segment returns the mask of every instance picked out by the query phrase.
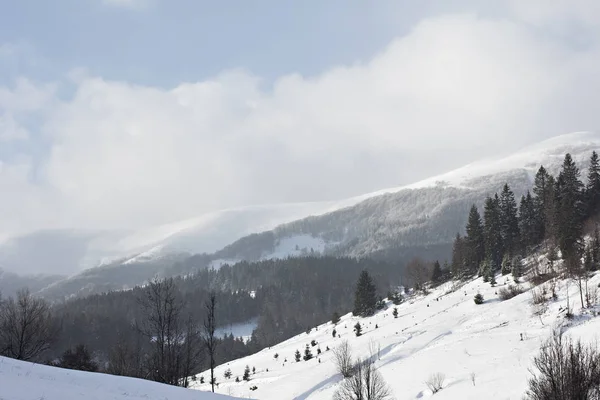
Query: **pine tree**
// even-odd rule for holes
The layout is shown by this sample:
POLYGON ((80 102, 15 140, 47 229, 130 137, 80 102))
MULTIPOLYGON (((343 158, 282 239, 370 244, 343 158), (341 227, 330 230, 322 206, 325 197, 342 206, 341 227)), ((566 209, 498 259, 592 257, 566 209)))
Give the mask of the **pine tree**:
POLYGON ((443 274, 440 263, 436 260, 433 265, 433 268, 431 280, 434 283, 440 283, 442 278, 443 274))
POLYGON ((538 235, 538 242, 542 240, 546 237, 547 222, 545 216, 548 203, 553 195, 554 183, 553 179, 544 167, 542 165, 536 174, 533 189, 533 202, 534 204, 538 235))
POLYGON ((356 286, 354 307, 353 314, 356 316, 360 316, 364 317, 372 315, 375 313, 377 303, 376 288, 371 277, 370 276, 367 271, 362 271, 356 286))
POLYGON ((313 358, 312 351, 311 353, 310 346, 307 344, 305 348, 304 355, 303 357, 304 361, 307 361, 313 358))
POLYGON ((298 362, 300 361, 302 356, 301 355, 300 351, 298 350, 296 350, 295 355, 295 361, 298 362))
POLYGON ((578 264, 582 249, 582 226, 584 213, 583 190, 583 184, 579 178, 580 174, 579 170, 573 161, 571 155, 567 153, 565 157, 561 171, 557 180, 557 208, 556 212, 557 222, 558 243, 564 260, 570 265, 574 266, 578 264))
POLYGON ((394 318, 398 318, 398 311, 396 307, 395 306, 392 313, 394 317, 394 318))
POLYGON ((587 184, 585 194, 586 199, 587 217, 592 217, 600 213, 600 171, 599 158, 597 152, 593 151, 590 161, 590 165, 587 177, 587 184))
POLYGON ((357 337, 362 335, 362 327, 359 322, 357 322, 354 327, 354 331, 357 337))
POLYGON ((501 225, 499 205, 499 199, 497 195, 493 198, 489 197, 485 199, 484 212, 484 231, 486 255, 490 262, 491 271, 498 271, 501 267, 503 252, 503 247, 501 229, 501 225))
POLYGON ((501 271, 502 275, 506 275, 510 273, 512 270, 512 261, 510 256, 508 255, 510 254, 505 254, 503 258, 501 269, 501 271))
POLYGON ((243 377, 242 379, 245 381, 249 381, 250 379, 250 369, 248 365, 247 364, 244 370, 243 377))
POLYGON ((516 255, 519 250, 519 231, 517 211, 517 207, 514 195, 508 184, 505 184, 500 197, 500 209, 501 231, 505 252, 512 256, 516 255))
POLYGON ((526 249, 531 248, 539 243, 540 237, 539 229, 540 225, 538 220, 534 201, 529 191, 521 199, 519 210, 519 222, 522 244, 526 249))
POLYGON ((485 257, 485 251, 484 230, 480 215, 476 206, 472 205, 469 214, 466 230, 467 234, 465 238, 466 248, 466 267, 469 273, 474 273, 478 271, 482 261, 485 257))
POLYGON ((454 279, 458 279, 463 278, 464 267, 465 263, 465 242, 463 238, 457 233, 453 246, 452 258, 452 262, 451 266, 452 272, 454 279))
POLYGON ((591 243, 591 251, 592 261, 593 265, 592 270, 597 271, 600 267, 600 234, 598 224, 596 224, 593 235, 591 243))
POLYGON ((481 268, 480 275, 484 277, 483 278, 484 282, 489 282, 491 279, 492 273, 490 260, 486 258, 483 262, 481 268))

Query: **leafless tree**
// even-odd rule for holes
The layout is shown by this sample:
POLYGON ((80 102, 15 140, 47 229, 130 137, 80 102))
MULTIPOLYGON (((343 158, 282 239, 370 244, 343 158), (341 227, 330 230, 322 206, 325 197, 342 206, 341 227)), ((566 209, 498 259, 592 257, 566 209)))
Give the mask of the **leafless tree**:
POLYGON ((444 383, 445 379, 445 375, 442 373, 435 373, 430 376, 426 382, 426 384, 428 387, 432 392, 434 394, 442 390, 444 383))
POLYGON ((358 360, 353 368, 353 375, 343 380, 339 388, 334 395, 334 400, 385 400, 391 398, 391 391, 381 375, 372 362, 365 362, 358 360))
POLYGON ((140 333, 149 339, 152 349, 148 362, 148 377, 156 381, 173 385, 187 386, 188 382, 188 377, 198 364, 198 357, 192 349, 199 347, 195 340, 197 329, 189 319, 187 324, 183 323, 181 314, 184 307, 184 304, 180 297, 173 279, 160 280, 154 279, 148 286, 144 297, 140 299, 144 317, 142 324, 138 328, 140 333))
POLYGON ((425 283, 431 279, 432 269, 433 269, 431 263, 429 263, 420 258, 414 258, 406 265, 406 275, 408 279, 412 284, 416 290, 421 290, 425 291, 425 283))
POLYGON ((215 381, 214 370, 216 366, 215 357, 215 353, 217 345, 217 338, 215 337, 216 323, 216 317, 215 313, 216 305, 216 293, 211 292, 205 306, 206 312, 207 314, 204 323, 204 334, 203 340, 209 357, 211 376, 210 384, 211 383, 212 392, 214 392, 215 381))
POLYGON ((348 378, 352 376, 353 372, 353 365, 352 352, 349 344, 347 340, 343 340, 342 343, 333 350, 334 360, 336 364, 337 368, 340 373, 344 378, 348 378))
POLYGON ((0 354, 22 360, 34 360, 50 347, 58 333, 58 328, 53 320, 50 306, 43 300, 32 296, 25 288, 17 293, 16 300, 12 297, 0 303, 0 354))
POLYGON ((584 345, 580 342, 574 343, 569 338, 564 338, 560 332, 556 332, 552 338, 542 346, 540 353, 534 360, 534 365, 538 371, 529 381, 529 389, 526 397, 531 400, 595 400, 600 399, 600 355, 595 347, 584 345))

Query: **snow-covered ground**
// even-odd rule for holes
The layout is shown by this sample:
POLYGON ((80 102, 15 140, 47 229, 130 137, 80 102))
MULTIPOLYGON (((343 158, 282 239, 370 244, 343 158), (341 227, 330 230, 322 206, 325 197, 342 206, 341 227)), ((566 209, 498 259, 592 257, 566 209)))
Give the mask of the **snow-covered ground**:
POLYGON ((165 385, 145 380, 63 369, 0 357, 0 400, 156 400, 234 400, 228 396, 218 395, 165 385))
MULTIPOLYGON (((532 359, 538 352, 541 343, 549 338, 554 328, 562 325, 568 334, 592 341, 600 332, 600 317, 594 317, 592 311, 581 312, 576 285, 569 283, 568 290, 574 313, 579 316, 569 321, 565 319, 567 295, 567 282, 562 280, 557 283, 558 300, 549 300, 546 308, 532 305, 532 291, 527 291, 509 300, 500 301, 497 294, 499 289, 512 282, 510 276, 499 276, 496 288, 478 278, 456 289, 452 283, 444 284, 427 295, 414 297, 398 306, 398 319, 392 317, 393 305, 369 318, 357 318, 347 314, 335 328, 342 338, 332 338, 333 325, 328 323, 254 355, 217 367, 218 392, 240 397, 270 400, 295 399, 302 400, 331 399, 341 379, 335 368, 331 349, 348 339, 355 356, 369 357, 370 347, 380 350, 376 365, 391 388, 396 400, 428 398, 433 395, 424 382, 434 373, 443 373, 446 377, 443 389, 433 399, 521 399, 526 391, 532 359), (297 349, 304 355, 304 347, 314 339, 319 345, 311 348, 314 358, 309 361, 294 362, 294 354, 297 349), (249 382, 235 382, 236 376, 241 379, 246 365, 257 370, 249 382), (358 320, 363 327, 363 335, 356 338, 352 329, 358 320), (486 301, 481 305, 476 305, 472 299, 479 291, 486 301), (225 380, 223 372, 230 368, 234 376, 225 380), (323 351, 317 356, 317 348, 323 351)), ((600 285, 600 273, 588 282, 591 289, 600 285)), ((197 384, 196 389, 208 391, 208 386, 197 384)))

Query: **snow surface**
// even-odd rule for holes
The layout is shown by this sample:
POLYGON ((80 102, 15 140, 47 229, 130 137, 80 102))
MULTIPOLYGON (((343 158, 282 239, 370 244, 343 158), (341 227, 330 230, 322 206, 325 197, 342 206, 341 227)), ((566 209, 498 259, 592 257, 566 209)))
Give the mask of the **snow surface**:
POLYGON ((63 369, 0 357, 0 400, 137 400, 222 400, 233 399, 232 397, 180 388, 139 379, 63 369))
MULTIPOLYGON (((396 400, 430 398, 432 394, 424 383, 432 373, 444 373, 446 378, 443 390, 435 395, 434 399, 521 399, 526 391, 533 357, 538 354, 540 344, 550 337, 552 330, 562 325, 567 334, 593 341, 600 332, 600 317, 594 317, 590 311, 582 313, 579 307, 578 291, 572 282, 568 286, 573 311, 580 316, 571 321, 565 319, 567 281, 558 281, 558 300, 549 302, 546 310, 532 304, 532 292, 528 291, 507 301, 500 301, 496 292, 513 278, 498 276, 498 285, 493 287, 479 279, 470 282, 461 287, 454 287, 453 283, 444 284, 428 295, 411 298, 398 307, 399 317, 395 320, 392 315, 393 305, 369 318, 357 318, 346 314, 336 328, 342 339, 332 337, 333 324, 327 323, 254 355, 219 366, 216 371, 219 383, 218 392, 242 397, 270 400, 293 399, 331 399, 341 380, 332 360, 332 351, 326 351, 327 346, 333 349, 347 338, 355 355, 366 359, 370 354, 370 344, 379 349, 379 357, 375 364, 391 388, 396 400), (323 353, 317 357, 317 347, 310 347, 315 359, 296 363, 293 356, 297 349, 304 355, 305 345, 315 339, 323 353), (242 376, 246 365, 257 370, 249 382, 236 383, 234 378, 242 376), (358 320, 363 327, 363 336, 355 337, 353 327, 358 320), (486 300, 482 305, 474 304, 473 297, 479 291, 486 300), (231 369, 233 377, 227 380, 222 375, 226 369, 231 369), (253 386, 258 387, 254 392, 249 389, 253 386)), ((588 282, 591 288, 600 285, 600 273, 588 282)), ((208 386, 197 384, 198 390, 208 390, 208 386)))

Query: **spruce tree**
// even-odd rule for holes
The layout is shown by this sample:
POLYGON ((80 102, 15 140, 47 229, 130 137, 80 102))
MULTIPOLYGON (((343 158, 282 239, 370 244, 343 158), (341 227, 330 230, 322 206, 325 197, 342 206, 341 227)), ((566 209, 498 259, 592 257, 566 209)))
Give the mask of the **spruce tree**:
POLYGON ((590 161, 590 165, 587 177, 587 184, 585 193, 586 201, 587 217, 593 217, 600 213, 600 171, 599 158, 597 152, 593 151, 590 161))
POLYGON ((440 283, 443 274, 439 261, 436 260, 433 265, 433 269, 432 274, 431 281, 435 283, 440 283))
POLYGON ((361 316, 363 317, 373 315, 375 312, 377 303, 376 288, 368 272, 364 270, 362 271, 356 286, 354 307, 353 314, 356 316, 361 316))
POLYGON ((513 192, 510 188, 508 184, 505 184, 500 196, 500 209, 501 231, 505 252, 509 254, 511 257, 517 254, 519 250, 519 231, 517 211, 517 207, 513 192))
POLYGON ((396 307, 395 306, 392 313, 394 317, 394 318, 398 318, 398 311, 396 307))
POLYGON ((590 245, 591 249, 592 267, 593 272, 600 269, 600 234, 598 224, 596 224, 590 245))
POLYGON ((310 346, 307 344, 305 348, 304 355, 303 357, 304 361, 307 361, 313 358, 312 351, 311 353, 310 346))
POLYGON ((539 233, 539 224, 533 199, 529 191, 527 194, 521 198, 519 210, 519 223, 522 245, 527 249, 531 248, 539 243, 540 234, 539 233))
POLYGON ((357 337, 362 335, 362 327, 360 323, 358 322, 357 322, 354 327, 354 330, 355 334, 357 337))
POLYGON ((465 263, 465 242, 461 235, 457 233, 454 242, 453 247, 451 268, 454 279, 458 279, 463 278, 463 274, 465 263))
POLYGON ((245 381, 249 381, 250 379, 250 369, 248 365, 247 364, 244 370, 243 377, 242 379, 245 381))
POLYGON ((553 179, 544 167, 541 166, 535 176, 533 190, 533 202, 534 204, 538 235, 538 241, 543 240, 546 236, 546 228, 547 222, 545 217, 548 204, 552 195, 553 197, 554 187, 553 179))
POLYGON ((499 201, 497 194, 494 198, 489 197, 485 199, 484 212, 484 226, 485 248, 486 256, 490 262, 491 271, 496 271, 500 269, 502 261, 503 251, 503 247, 501 229, 501 222, 500 218, 499 201))
POLYGON ((583 189, 583 184, 579 178, 580 174, 579 170, 573 161, 571 155, 567 153, 565 157, 561 171, 557 180, 557 211, 556 209, 558 242, 563 258, 568 264, 574 266, 578 264, 582 249, 582 226, 584 214, 583 189))
POLYGON ((485 257, 485 250, 484 231, 483 226, 479 212, 476 206, 472 205, 469 214, 466 230, 467 234, 465 238, 466 248, 466 267, 469 273, 474 273, 478 271, 482 262, 485 257))
POLYGON ((298 362, 300 361, 302 356, 301 355, 300 351, 298 350, 296 350, 295 355, 295 361, 298 362))

